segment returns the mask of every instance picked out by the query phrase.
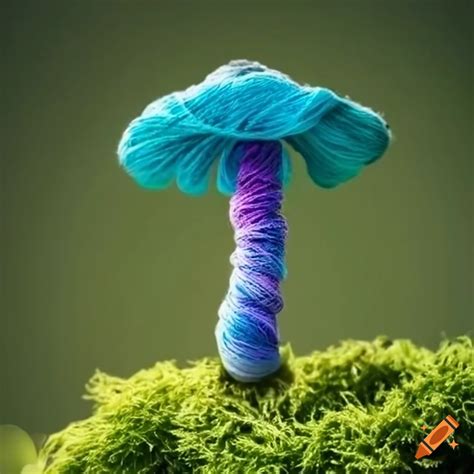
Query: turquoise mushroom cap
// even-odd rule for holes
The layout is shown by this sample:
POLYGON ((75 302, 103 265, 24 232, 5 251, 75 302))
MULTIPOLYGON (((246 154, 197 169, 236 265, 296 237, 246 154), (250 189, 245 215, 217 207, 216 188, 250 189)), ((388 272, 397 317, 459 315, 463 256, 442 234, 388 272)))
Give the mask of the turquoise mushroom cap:
MULTIPOLYGON (((378 113, 326 88, 299 84, 286 75, 255 62, 239 60, 220 67, 209 75, 200 83, 157 99, 145 108, 142 114, 131 122, 123 135, 118 148, 119 161, 126 171, 143 187, 163 190, 175 181, 182 192, 197 195, 205 193, 208 188, 212 165, 218 161, 217 186, 222 193, 230 195, 235 191, 241 153, 239 143, 256 140, 281 140, 298 152, 306 162, 308 174, 315 183, 324 188, 334 187, 358 175, 364 167, 382 156, 390 142, 390 131, 386 122, 378 113)), ((290 175, 290 162, 287 154, 284 154, 283 181, 288 182, 290 175)))

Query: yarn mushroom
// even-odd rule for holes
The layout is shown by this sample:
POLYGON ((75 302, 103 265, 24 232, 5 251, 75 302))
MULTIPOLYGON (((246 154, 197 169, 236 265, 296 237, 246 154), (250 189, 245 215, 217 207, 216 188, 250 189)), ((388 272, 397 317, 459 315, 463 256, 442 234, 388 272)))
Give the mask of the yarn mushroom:
POLYGON ((204 194, 208 188, 212 165, 218 161, 217 187, 220 192, 230 196, 230 219, 234 230, 236 248, 231 257, 233 268, 227 293, 219 309, 215 333, 219 354, 224 367, 233 378, 242 382, 256 382, 277 371, 281 365, 277 316, 283 306, 280 284, 286 273, 285 259, 286 221, 281 212, 284 186, 290 179, 290 160, 283 143, 292 148, 305 160, 309 176, 319 187, 332 188, 358 175, 364 167, 382 156, 390 141, 389 127, 379 114, 326 88, 298 84, 286 75, 255 62, 239 60, 220 67, 205 78, 201 83, 158 99, 147 106, 141 115, 132 121, 122 136, 118 150, 120 164, 144 188, 165 189, 175 181, 182 192, 194 195, 204 194))

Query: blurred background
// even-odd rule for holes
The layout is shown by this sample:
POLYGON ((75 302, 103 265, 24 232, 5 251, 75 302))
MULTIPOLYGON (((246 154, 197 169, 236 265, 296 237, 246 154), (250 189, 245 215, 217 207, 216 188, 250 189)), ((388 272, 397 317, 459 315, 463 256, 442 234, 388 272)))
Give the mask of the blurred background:
POLYGON ((345 338, 372 339, 381 333, 391 338, 407 338, 434 350, 444 336, 451 337, 470 332, 473 304, 472 36, 472 1, 324 1, 292 2, 38 1, 11 0, 3 6, 2 112, 1 351, 0 424, 15 424, 38 438, 90 413, 90 405, 81 399, 85 384, 96 368, 124 377, 164 359, 188 360, 217 354, 213 333, 219 305, 226 292, 234 240, 228 219, 228 199, 212 188, 206 196, 191 199, 174 188, 157 193, 139 189, 117 164, 116 148, 123 129, 152 99, 201 81, 206 74, 232 59, 249 58, 285 72, 300 82, 329 87, 385 114, 395 136, 387 155, 352 182, 327 192, 312 185, 300 156, 293 154, 294 178, 286 193, 284 209, 290 228, 287 250, 288 277, 283 286, 286 306, 279 317, 282 340, 291 342, 296 355, 323 349, 345 338))

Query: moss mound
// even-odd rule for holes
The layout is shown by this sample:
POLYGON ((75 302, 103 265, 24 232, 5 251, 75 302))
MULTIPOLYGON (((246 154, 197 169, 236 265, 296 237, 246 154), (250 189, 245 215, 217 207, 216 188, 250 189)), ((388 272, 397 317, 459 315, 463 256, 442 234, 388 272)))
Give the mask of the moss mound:
POLYGON ((472 338, 463 337, 443 342, 436 353, 404 340, 390 341, 381 337, 372 342, 349 341, 305 357, 294 357, 289 346, 282 349, 286 362, 277 375, 266 381, 251 385, 238 383, 228 378, 217 358, 205 358, 181 369, 173 362, 161 362, 149 369, 140 371, 126 380, 97 372, 88 384, 88 398, 95 402, 94 413, 89 419, 73 423, 59 433, 50 436, 41 453, 42 468, 48 473, 218 473, 419 472, 468 472, 470 459, 474 458, 474 383, 472 338), (460 445, 454 450, 445 442, 429 457, 417 461, 414 455, 419 443, 427 433, 420 430, 423 423, 433 428, 449 413, 461 424, 453 436, 460 445))

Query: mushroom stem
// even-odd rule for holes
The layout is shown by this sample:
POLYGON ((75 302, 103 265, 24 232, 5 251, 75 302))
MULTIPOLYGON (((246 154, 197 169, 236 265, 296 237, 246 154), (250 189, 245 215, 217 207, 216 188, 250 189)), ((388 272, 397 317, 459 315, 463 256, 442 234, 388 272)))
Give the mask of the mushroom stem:
POLYGON ((282 149, 279 141, 270 141, 260 142, 254 141, 243 144, 244 150, 238 174, 236 191, 230 201, 230 218, 235 234, 236 249, 231 256, 231 262, 234 268, 230 280, 228 292, 219 310, 219 319, 216 329, 216 338, 221 359, 225 368, 234 379, 244 382, 255 382, 274 372, 280 367, 279 344, 279 336, 277 324, 277 315, 283 307, 283 301, 280 290, 280 283, 286 273, 284 258, 287 227, 285 218, 281 215, 282 193, 282 149))

